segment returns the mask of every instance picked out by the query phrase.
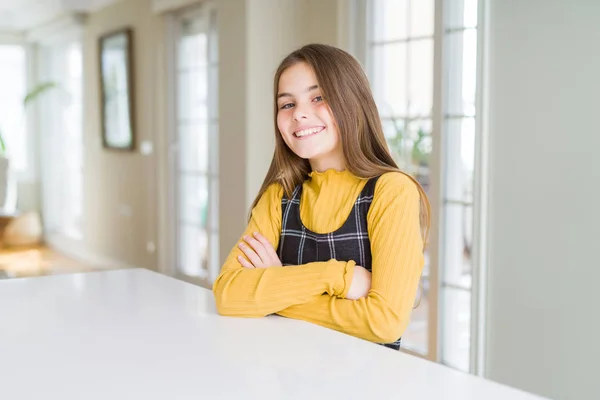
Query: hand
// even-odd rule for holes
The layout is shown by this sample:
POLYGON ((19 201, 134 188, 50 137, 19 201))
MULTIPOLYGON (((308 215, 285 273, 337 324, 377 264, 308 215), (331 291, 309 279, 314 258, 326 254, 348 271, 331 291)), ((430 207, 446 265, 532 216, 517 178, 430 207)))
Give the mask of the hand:
POLYGON ((255 232, 252 237, 248 235, 243 237, 244 242, 239 243, 238 246, 247 258, 240 256, 237 258, 241 265, 246 268, 265 268, 282 265, 275 250, 269 241, 264 236, 257 232, 255 232))
POLYGON ((355 265, 353 277, 350 287, 346 296, 347 299, 354 300, 367 296, 371 288, 371 272, 360 266, 355 265))

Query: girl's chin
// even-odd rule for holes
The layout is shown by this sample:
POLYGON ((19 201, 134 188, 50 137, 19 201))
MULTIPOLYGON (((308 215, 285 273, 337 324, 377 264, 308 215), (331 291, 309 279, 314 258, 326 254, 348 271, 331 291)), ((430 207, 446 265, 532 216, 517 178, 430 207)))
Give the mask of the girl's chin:
POLYGON ((302 151, 295 152, 295 154, 301 158, 306 160, 313 161, 317 160, 323 157, 323 154, 315 152, 302 151))

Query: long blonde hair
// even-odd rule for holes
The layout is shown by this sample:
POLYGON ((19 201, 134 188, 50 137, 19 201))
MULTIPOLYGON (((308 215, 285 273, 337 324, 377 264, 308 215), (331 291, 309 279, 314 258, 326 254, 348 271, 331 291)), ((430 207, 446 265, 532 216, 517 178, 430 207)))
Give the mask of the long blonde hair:
MULTIPOLYGON (((401 172, 390 154, 384 135, 380 117, 366 76, 360 64, 348 53, 336 47, 320 44, 309 44, 293 52, 283 59, 274 75, 274 105, 275 149, 272 161, 263 183, 250 209, 254 208, 263 194, 270 185, 277 182, 283 187, 285 197, 290 198, 295 187, 306 180, 311 169, 308 161, 297 156, 285 143, 277 125, 277 99, 279 80, 283 72, 288 68, 298 63, 305 63, 313 69, 324 100, 330 108, 339 131, 347 169, 356 176, 367 179, 381 175, 386 172, 401 172)), ((416 184, 420 194, 420 219, 421 231, 424 247, 427 243, 430 225, 430 205, 425 191, 415 179, 406 174, 416 184)))

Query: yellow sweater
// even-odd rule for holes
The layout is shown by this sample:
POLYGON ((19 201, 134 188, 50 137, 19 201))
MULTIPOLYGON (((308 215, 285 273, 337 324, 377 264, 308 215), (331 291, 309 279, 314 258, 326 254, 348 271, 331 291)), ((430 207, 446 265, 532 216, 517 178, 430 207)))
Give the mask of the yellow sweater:
MULTIPOLYGON (((378 343, 388 343, 397 340, 402 335, 408 324, 424 262, 419 221, 419 193, 415 184, 403 174, 394 172, 382 175, 376 184, 374 196, 367 217, 372 256, 372 284, 368 297, 357 300, 344 299, 353 277, 354 261, 338 261, 314 262, 298 266, 249 269, 242 267, 236 258, 244 253, 235 244, 213 286, 218 312, 223 315, 250 317, 258 317, 276 313, 283 316, 307 321, 378 343)), ((312 231, 320 234, 332 232, 341 227, 349 215, 356 199, 367 181, 357 177, 348 171, 328 170, 324 172, 312 172, 303 184, 300 213, 303 224, 312 231)), ((282 221, 281 200, 284 192, 280 184, 273 184, 265 192, 254 209, 244 235, 257 231, 264 235, 276 250, 279 241, 282 221)))

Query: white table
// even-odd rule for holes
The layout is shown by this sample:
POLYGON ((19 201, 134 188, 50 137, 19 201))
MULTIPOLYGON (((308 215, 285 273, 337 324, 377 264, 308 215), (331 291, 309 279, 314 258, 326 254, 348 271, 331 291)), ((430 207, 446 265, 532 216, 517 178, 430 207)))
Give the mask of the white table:
POLYGON ((308 323, 276 317, 249 319, 220 317, 216 313, 211 291, 146 270, 139 269, 16 279, 0 280, 0 399, 54 399, 59 400, 128 399, 360 399, 387 399, 534 400, 538 397, 399 352, 308 323))

